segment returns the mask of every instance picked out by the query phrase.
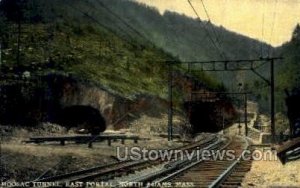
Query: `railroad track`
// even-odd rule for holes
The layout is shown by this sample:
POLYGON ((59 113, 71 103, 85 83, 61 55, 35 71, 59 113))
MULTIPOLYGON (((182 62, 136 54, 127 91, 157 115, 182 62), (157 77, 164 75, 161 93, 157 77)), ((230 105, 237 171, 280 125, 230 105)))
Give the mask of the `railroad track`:
MULTIPOLYGON (((66 174, 59 175, 50 177, 47 177, 35 180, 32 182, 59 182, 63 186, 72 182, 103 181, 110 181, 117 177, 121 177, 130 175, 142 170, 154 168, 158 166, 164 168, 169 162, 163 161, 159 159, 154 161, 146 160, 133 161, 131 160, 122 161, 115 163, 107 165, 95 167, 83 170, 73 172, 66 174)), ((185 150, 190 151, 195 149, 204 148, 217 142, 220 142, 218 137, 216 135, 212 135, 205 138, 203 138, 198 141, 194 143, 190 144, 174 149, 175 150, 185 150)))
MULTIPOLYGON (((176 174, 180 171, 183 171, 195 162, 198 162, 196 154, 197 152, 192 155, 188 156, 185 156, 184 158, 172 161, 169 161, 153 167, 153 168, 143 170, 135 172, 136 173, 128 176, 123 176, 119 178, 116 178, 110 182, 113 187, 119 187, 128 186, 128 185, 127 182, 135 182, 142 183, 137 186, 129 186, 130 187, 140 187, 141 184, 146 187, 149 187, 149 182, 151 186, 151 182, 154 182, 155 186, 153 187, 159 187, 158 184, 165 181, 170 180, 168 179, 174 175, 172 174, 176 174)), ((205 150, 211 150, 216 149, 220 147, 225 144, 226 146, 226 141, 220 138, 219 138, 211 142, 206 142, 206 144, 201 147, 202 148, 196 147, 200 154, 201 153, 205 150)))
POLYGON ((248 142, 244 138, 236 137, 229 141, 224 143, 216 144, 213 148, 219 149, 219 151, 228 151, 230 150, 235 151, 234 156, 234 160, 218 159, 220 160, 190 160, 189 163, 183 163, 178 166, 177 170, 173 170, 169 171, 166 169, 158 175, 153 174, 147 177, 146 176, 135 179, 137 181, 145 182, 143 183, 149 187, 158 185, 162 185, 165 183, 169 183, 169 185, 180 187, 180 186, 191 187, 212 187, 210 188, 219 187, 240 187, 244 176, 251 168, 251 160, 243 160, 242 155, 243 151, 248 148, 248 142))

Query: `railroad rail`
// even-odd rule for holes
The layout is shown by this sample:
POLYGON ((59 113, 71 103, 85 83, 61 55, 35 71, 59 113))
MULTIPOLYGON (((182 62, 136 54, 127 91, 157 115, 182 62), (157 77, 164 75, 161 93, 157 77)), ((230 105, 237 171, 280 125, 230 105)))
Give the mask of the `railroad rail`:
MULTIPOLYGON (((116 177, 120 177, 125 176, 129 174, 133 174, 138 171, 149 168, 159 165, 166 165, 168 162, 163 161, 159 159, 155 161, 153 161, 142 159, 143 160, 134 161, 130 160, 122 161, 112 164, 101 166, 95 167, 88 169, 73 172, 66 174, 59 175, 50 177, 44 177, 33 181, 36 182, 58 182, 62 185, 68 184, 72 182, 76 182, 99 181, 107 181, 112 180, 116 177)), ((175 148, 177 150, 192 150, 196 148, 204 148, 217 142, 220 142, 219 138, 215 135, 209 136, 198 141, 181 147, 175 148)))
POLYGON ((54 142, 59 142, 61 146, 62 145, 65 145, 66 142, 84 143, 88 143, 91 148, 93 142, 101 142, 105 140, 107 140, 108 145, 110 146, 112 141, 115 140, 121 140, 121 143, 124 144, 125 142, 125 140, 133 140, 135 144, 139 142, 137 141, 141 139, 137 136, 117 135, 101 135, 93 136, 85 135, 82 135, 78 136, 61 136, 41 137, 30 137, 29 140, 23 142, 28 143, 35 143, 54 142))
MULTIPOLYGON (((128 177, 123 178, 113 182, 113 187, 121 187, 121 184, 125 182, 127 181, 130 182, 141 182, 147 187, 152 186, 150 185, 155 185, 154 187, 160 183, 162 183, 166 181, 168 181, 174 176, 183 172, 188 169, 196 163, 198 164, 200 162, 196 159, 197 157, 198 156, 194 156, 191 158, 186 158, 182 160, 173 161, 169 162, 168 163, 161 166, 161 168, 154 169, 152 172, 148 173, 148 172, 144 173, 142 172, 143 175, 139 175, 135 176, 132 178, 128 179, 128 177), (122 182, 122 183, 118 183, 118 182, 122 182)), ((218 148, 227 143, 225 142, 221 139, 217 139, 216 141, 212 142, 211 142, 204 147, 203 147, 199 150, 199 154, 206 150, 213 150, 218 148)))
POLYGON ((247 172, 250 171, 252 162, 251 159, 250 153, 248 153, 248 160, 245 160, 242 158, 246 156, 242 153, 249 148, 249 144, 247 140, 244 138, 245 143, 244 147, 241 147, 241 145, 237 145, 238 142, 235 142, 231 145, 227 147, 237 150, 236 151, 236 160, 229 165, 226 170, 224 170, 222 174, 214 181, 208 186, 212 188, 215 187, 240 187, 244 177, 247 172))
POLYGON ((235 160, 226 160, 222 159, 218 160, 191 160, 187 166, 186 162, 183 162, 177 166, 177 170, 171 170, 165 169, 158 174, 154 174, 144 177, 140 177, 134 180, 145 182, 153 182, 147 185, 150 187, 153 185, 161 184, 165 182, 171 182, 171 185, 176 185, 182 182, 190 183, 193 187, 208 187, 212 188, 217 187, 240 187, 245 173, 249 171, 251 167, 251 160, 243 160, 242 157, 243 151, 249 147, 247 140, 239 138, 235 138, 231 141, 226 143, 221 144, 217 144, 213 147, 221 149, 218 151, 225 150, 234 150, 235 152, 234 157, 235 155, 235 160), (240 142, 244 142, 242 146, 240 142), (165 175, 162 177, 160 176, 165 175))

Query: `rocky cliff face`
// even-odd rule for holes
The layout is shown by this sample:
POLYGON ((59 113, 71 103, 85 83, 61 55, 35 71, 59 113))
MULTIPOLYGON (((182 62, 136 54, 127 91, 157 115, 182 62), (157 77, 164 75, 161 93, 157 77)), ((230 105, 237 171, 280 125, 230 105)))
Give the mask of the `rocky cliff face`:
POLYGON ((105 120, 108 125, 112 124, 121 116, 126 113, 127 113, 130 101, 126 99, 116 95, 112 94, 105 90, 95 86, 84 85, 80 83, 64 83, 62 90, 62 95, 60 99, 60 102, 62 109, 67 107, 74 106, 88 106, 98 110, 102 115, 105 119, 105 120))
POLYGON ((13 124, 31 126, 40 122, 52 122, 64 125, 67 127, 80 126, 90 126, 94 127, 100 126, 99 130, 103 131, 107 128, 114 129, 124 128, 126 117, 130 114, 134 114, 138 116, 143 113, 153 117, 159 117, 161 112, 167 112, 168 103, 164 100, 157 97, 142 95, 135 96, 134 99, 128 99, 108 91, 100 86, 94 85, 81 80, 76 79, 66 75, 57 75, 51 74, 40 77, 37 79, 27 80, 26 83, 22 82, 15 82, 11 84, 1 86, 0 99, 5 102, 0 104, 0 124, 13 124))
MULTIPOLYGON (((0 95, 2 103, 0 105, 0 122, 3 124, 17 124, 30 126, 43 121, 56 122, 64 118, 73 118, 71 117, 61 117, 64 113, 64 109, 68 108, 68 112, 72 106, 77 107, 81 105, 82 109, 86 108, 104 118, 106 125, 110 125, 127 111, 130 102, 126 99, 111 93, 94 85, 88 84, 70 77, 62 75, 47 75, 35 80, 33 79, 26 82, 16 82, 1 86, 1 91, 0 95)), ((82 114, 85 114, 75 109, 76 114, 73 116, 86 116, 82 118, 87 120, 93 118, 82 114)))
MULTIPOLYGON (((87 127, 97 133, 103 131, 107 128, 114 129, 126 128, 127 122, 144 114, 151 117, 159 117, 163 114, 168 112, 168 107, 169 103, 165 100, 158 97, 143 94, 137 95, 130 99, 117 95, 101 87, 67 75, 59 75, 51 74, 40 77, 36 80, 27 80, 26 83, 16 83, 4 86, 1 86, 1 92, 0 97, 2 102, 0 105, 0 124, 17 124, 31 126, 40 122, 51 122, 60 124, 69 127, 87 127)), ((194 126, 195 132, 209 131, 214 132, 220 129, 225 122, 226 126, 234 118, 235 114, 234 108, 230 102, 225 100, 211 101, 205 101, 197 99, 191 100, 191 91, 201 91, 201 85, 197 85, 191 81, 182 79, 182 88, 185 100, 181 107, 185 107, 186 114, 190 116, 190 123, 194 126), (222 107, 222 113, 215 111, 222 107)), ((204 90, 210 95, 210 91, 204 90)), ((216 96, 211 97, 216 98, 216 96)))

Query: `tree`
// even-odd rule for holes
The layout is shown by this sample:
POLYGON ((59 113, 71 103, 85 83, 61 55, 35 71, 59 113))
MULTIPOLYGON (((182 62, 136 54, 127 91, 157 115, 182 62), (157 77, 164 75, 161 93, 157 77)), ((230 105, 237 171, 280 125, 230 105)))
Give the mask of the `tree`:
POLYGON ((292 37, 292 41, 300 41, 300 25, 298 24, 297 24, 293 32, 292 37))

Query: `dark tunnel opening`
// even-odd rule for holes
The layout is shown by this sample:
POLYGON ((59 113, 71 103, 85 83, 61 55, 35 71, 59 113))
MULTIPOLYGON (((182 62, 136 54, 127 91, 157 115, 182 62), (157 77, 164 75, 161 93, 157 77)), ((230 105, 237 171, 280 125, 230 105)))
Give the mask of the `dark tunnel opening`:
POLYGON ((86 129, 86 130, 93 135, 97 135, 102 132, 106 131, 106 123, 104 118, 98 110, 90 106, 77 105, 73 106, 66 107, 61 110, 60 111, 58 115, 57 123, 68 128, 75 127, 79 128, 80 129, 86 129))
POLYGON ((42 122, 50 122, 59 124, 69 129, 72 127, 76 127, 85 129, 92 134, 98 134, 106 130, 106 122, 99 110, 90 106, 78 105, 63 107, 62 100, 65 95, 72 96, 73 92, 76 92, 76 81, 72 78, 60 75, 56 75, 48 74, 50 75, 43 76, 40 81, 34 80, 29 80, 26 83, 20 82, 4 85, 0 87, 0 124, 31 127, 37 126, 42 122))
POLYGON ((235 110, 231 104, 223 101, 215 102, 210 102, 194 101, 192 102, 187 102, 184 104, 189 121, 192 126, 192 134, 195 134, 203 132, 209 132, 214 133, 219 131, 230 126, 236 117, 236 113, 235 110))

